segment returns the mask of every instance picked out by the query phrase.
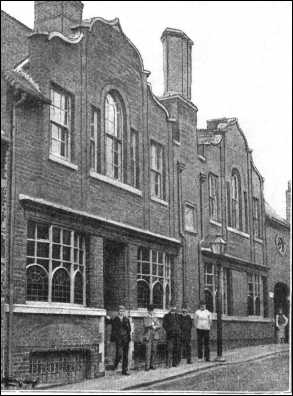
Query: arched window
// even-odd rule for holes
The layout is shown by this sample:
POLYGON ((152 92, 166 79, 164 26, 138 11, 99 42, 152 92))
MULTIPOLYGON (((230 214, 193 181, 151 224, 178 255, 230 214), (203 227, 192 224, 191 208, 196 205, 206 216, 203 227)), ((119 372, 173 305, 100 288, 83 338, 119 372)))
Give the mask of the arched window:
POLYGON ((123 181, 123 134, 124 124, 122 107, 120 98, 118 96, 115 92, 111 91, 111 93, 108 93, 105 100, 105 171, 106 175, 114 179, 118 180, 123 181))
POLYGON ((56 271, 53 276, 52 283, 52 301, 55 302, 70 302, 70 278, 68 273, 65 269, 61 268, 56 271))
POLYGON ((232 214, 232 227, 236 229, 242 230, 242 214, 241 185, 239 172, 235 169, 232 172, 231 204, 232 214))
POLYGON ((213 312, 214 311, 213 296, 212 292, 210 290, 206 289, 205 289, 204 293, 206 306, 206 309, 210 311, 211 312, 213 312))
POLYGON ((163 307, 163 287, 161 283, 159 282, 157 282, 153 287, 153 302, 154 308, 157 308, 162 309, 163 307))
POLYGON ((169 309, 170 303, 170 288, 168 284, 167 284, 165 288, 165 309, 169 309))
POLYGON ((83 304, 83 278, 81 273, 79 272, 77 272, 74 279, 74 303, 79 304, 83 304))
POLYGON ((137 283, 137 304, 138 308, 147 308, 150 302, 150 293, 149 286, 147 282, 143 280, 139 280, 137 283))
POLYGON ((34 265, 27 268, 26 274, 27 280, 26 299, 29 301, 48 301, 48 276, 46 272, 41 266, 34 265))

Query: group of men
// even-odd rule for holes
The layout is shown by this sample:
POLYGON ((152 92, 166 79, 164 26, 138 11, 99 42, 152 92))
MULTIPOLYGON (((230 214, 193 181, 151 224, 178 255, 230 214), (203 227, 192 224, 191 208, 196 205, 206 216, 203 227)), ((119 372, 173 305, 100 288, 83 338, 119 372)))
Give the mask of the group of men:
MULTIPOLYGON (((182 356, 186 357, 188 365, 192 363, 191 356, 191 337, 192 327, 195 326, 197 332, 198 354, 198 360, 203 361, 203 354, 206 361, 210 361, 209 346, 209 332, 212 321, 211 313, 207 310, 204 302, 200 302, 200 308, 194 313, 194 323, 188 312, 188 309, 185 305, 179 313, 174 305, 171 307, 168 313, 164 315, 162 326, 159 320, 154 314, 154 307, 150 304, 147 314, 144 318, 143 323, 144 330, 143 335, 143 340, 146 352, 145 359, 145 370, 155 369, 155 363, 158 344, 161 338, 161 327, 165 330, 167 346, 167 367, 175 367, 179 365, 182 356)), ((106 323, 112 325, 111 340, 116 346, 116 354, 113 369, 117 368, 120 361, 122 358, 122 375, 129 375, 128 368, 128 357, 129 345, 131 338, 131 327, 129 319, 126 315, 124 306, 119 306, 118 315, 112 319, 107 316, 106 323)))

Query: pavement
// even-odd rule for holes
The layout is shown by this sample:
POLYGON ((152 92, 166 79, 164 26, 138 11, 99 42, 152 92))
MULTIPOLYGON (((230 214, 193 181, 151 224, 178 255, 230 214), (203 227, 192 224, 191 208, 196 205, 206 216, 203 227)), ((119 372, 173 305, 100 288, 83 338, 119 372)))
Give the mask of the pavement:
POLYGON ((141 392, 141 388, 182 377, 188 374, 196 373, 200 371, 204 371, 217 366, 229 365, 251 361, 265 357, 272 356, 278 353, 289 352, 289 344, 270 344, 264 345, 246 347, 229 350, 223 352, 223 357, 226 362, 218 362, 213 360, 217 357, 215 353, 211 353, 211 362, 199 362, 196 360, 191 364, 187 364, 184 358, 178 367, 167 368, 165 367, 159 367, 154 370, 147 371, 141 370, 130 370, 130 376, 125 376, 121 375, 121 370, 111 371, 107 371, 104 377, 88 380, 78 383, 71 384, 50 388, 50 393, 57 392, 95 391, 112 392, 124 391, 126 392, 138 390, 137 392, 141 392))

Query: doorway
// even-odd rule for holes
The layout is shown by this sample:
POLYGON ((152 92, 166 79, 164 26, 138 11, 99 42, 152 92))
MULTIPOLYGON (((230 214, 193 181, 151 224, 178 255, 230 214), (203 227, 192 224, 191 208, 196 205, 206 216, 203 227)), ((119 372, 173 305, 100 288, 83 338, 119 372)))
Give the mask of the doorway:
MULTIPOLYGON (((289 289, 287 285, 281 282, 279 282, 275 285, 274 290, 274 310, 275 318, 279 309, 281 308, 285 316, 288 318, 288 319, 290 323, 289 312, 289 298, 288 300, 289 294, 289 289)), ((288 342, 289 330, 289 325, 286 326, 285 337, 285 341, 288 342)))

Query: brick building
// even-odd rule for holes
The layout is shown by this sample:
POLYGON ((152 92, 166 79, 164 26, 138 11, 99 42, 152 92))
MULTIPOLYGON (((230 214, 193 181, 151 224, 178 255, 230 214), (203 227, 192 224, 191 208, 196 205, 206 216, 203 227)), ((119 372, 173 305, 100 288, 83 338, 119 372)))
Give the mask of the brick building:
MULTIPOLYGON (((69 382, 103 375, 114 354, 104 319, 107 311, 112 316, 120 303, 126 305, 134 333, 130 349, 131 367, 138 367, 143 363, 142 322, 148 303, 154 303, 157 317, 162 318, 172 301, 180 308, 184 302, 194 311, 200 298, 205 298, 210 310, 214 312, 219 262, 223 294, 223 330, 224 346, 269 342, 274 338, 273 314, 268 301, 269 269, 262 177, 256 169, 248 143, 236 119, 209 120, 205 130, 197 130, 197 107, 191 100, 192 64, 192 40, 180 30, 166 28, 161 37, 164 53, 164 95, 158 99, 153 93, 139 52, 123 32, 118 19, 107 21, 102 18, 82 19, 83 4, 79 1, 53 2, 35 0, 35 25, 32 31, 5 13, 1 13, 3 63, 1 67, 2 90, 1 147, 7 154, 1 162, 1 187, 10 186, 1 205, 1 236, 8 247, 1 255, 1 271, 4 275, 1 294, 1 328, 3 334, 2 366, 9 375, 20 377, 39 377, 41 382, 69 382), (209 246, 220 235, 226 243, 225 257, 213 253, 209 246)), ((163 330, 158 359, 164 360, 165 347, 163 330)))

